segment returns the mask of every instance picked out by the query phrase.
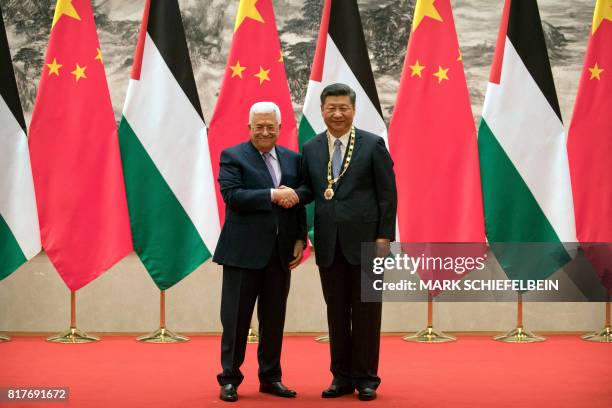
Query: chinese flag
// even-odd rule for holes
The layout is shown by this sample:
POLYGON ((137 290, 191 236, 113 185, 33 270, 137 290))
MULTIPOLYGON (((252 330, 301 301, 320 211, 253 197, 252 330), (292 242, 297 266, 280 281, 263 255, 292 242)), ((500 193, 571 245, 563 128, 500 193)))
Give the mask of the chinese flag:
POLYGON ((568 137, 568 154, 575 210, 577 238, 600 276, 605 287, 612 294, 612 124, 610 108, 612 104, 612 0, 597 0, 594 12, 592 27, 584 61, 584 66, 581 77, 568 137))
MULTIPOLYGON (((419 255, 423 253, 429 256, 482 256, 485 252, 484 221, 476 134, 462 61, 449 0, 417 0, 399 90, 389 129, 389 145, 395 168, 398 193, 398 220, 399 234, 405 252, 419 255), (439 245, 430 247, 420 244, 429 242, 448 243, 482 243, 478 245, 439 245)), ((418 272, 423 281, 432 281, 463 278, 464 274, 421 268, 418 272)), ((440 290, 430 290, 431 295, 437 295, 440 290)))
POLYGON ((29 143, 35 189, 40 220, 42 244, 51 261, 71 291, 76 291, 110 268, 132 250, 128 213, 117 135, 117 130, 106 80, 102 56, 89 0, 58 0, 56 6, 36 102, 31 122, 29 143))
POLYGON ((240 0, 234 30, 231 48, 221 88, 211 121, 208 134, 211 159, 215 181, 220 220, 223 225, 225 212, 217 181, 219 170, 219 162, 221 151, 226 148, 243 142, 249 139, 249 109, 253 103, 261 101, 272 101, 280 107, 282 125, 277 143, 297 151, 297 129, 280 47, 273 8, 271 0, 240 0))
POLYGON ((398 220, 400 236, 403 242, 484 242, 484 223, 476 133, 462 61, 449 0, 417 0, 399 91, 389 130, 389 144, 395 167, 398 192, 398 220))

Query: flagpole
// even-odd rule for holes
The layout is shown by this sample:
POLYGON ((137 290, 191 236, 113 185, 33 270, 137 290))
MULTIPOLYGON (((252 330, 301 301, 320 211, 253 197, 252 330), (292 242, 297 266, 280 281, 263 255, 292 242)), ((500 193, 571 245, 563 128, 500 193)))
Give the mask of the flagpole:
POLYGON ((137 341, 149 343, 176 343, 189 341, 189 338, 185 336, 177 334, 166 328, 165 309, 165 290, 160 290, 160 321, 159 328, 153 332, 146 335, 141 336, 136 339, 137 341))
POLYGON ((63 332, 53 336, 48 337, 47 341, 54 343, 85 343, 96 342, 100 340, 100 338, 96 336, 90 335, 78 329, 76 323, 76 291, 71 291, 70 301, 71 299, 70 311, 71 315, 70 320, 70 328, 63 332))
POLYGON ((433 298, 430 292, 428 294, 427 309, 427 327, 413 335, 410 335, 403 337, 403 341, 423 343, 440 343, 456 341, 456 338, 440 331, 433 330, 433 298))
POLYGON ((522 293, 518 292, 517 295, 517 327, 505 334, 494 337, 494 340, 503 342, 514 343, 526 343, 541 342, 546 340, 545 338, 534 334, 524 329, 523 324, 523 300, 522 293))
POLYGON ((608 292, 605 304, 605 327, 600 331, 587 334, 581 337, 584 340, 598 342, 604 342, 608 343, 612 342, 611 314, 611 296, 609 292, 608 292))

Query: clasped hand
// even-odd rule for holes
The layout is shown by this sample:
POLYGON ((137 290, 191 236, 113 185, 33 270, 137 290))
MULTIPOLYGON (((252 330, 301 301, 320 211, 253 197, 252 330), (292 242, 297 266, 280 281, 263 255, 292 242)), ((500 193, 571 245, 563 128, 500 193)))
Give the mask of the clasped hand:
POLYGON ((296 193, 292 188, 282 185, 277 188, 273 190, 272 202, 282 207, 287 209, 292 207, 299 203, 299 199, 296 193))

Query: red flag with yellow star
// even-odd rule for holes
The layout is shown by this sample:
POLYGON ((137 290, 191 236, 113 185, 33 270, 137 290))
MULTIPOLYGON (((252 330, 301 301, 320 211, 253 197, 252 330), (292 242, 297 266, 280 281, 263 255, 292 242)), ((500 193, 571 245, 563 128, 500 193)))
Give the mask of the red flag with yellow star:
MULTIPOLYGON (((389 147, 395 166, 398 195, 398 228, 405 252, 426 252, 428 256, 451 257, 464 256, 479 257, 486 251, 483 245, 438 245, 420 248, 407 243, 449 242, 485 243, 484 222, 476 133, 451 6, 449 0, 417 0, 398 94, 389 129, 389 147)), ((461 279, 470 269, 461 274, 446 270, 428 270, 421 268, 418 272, 422 280, 437 287, 438 281, 461 279)), ((429 293, 434 296, 441 291, 433 288, 429 293)))
MULTIPOLYGON (((250 107, 254 102, 269 101, 276 103, 281 111, 281 129, 277 143, 297 151, 297 129, 276 26, 274 12, 271 0, 240 0, 234 30, 233 38, 226 69, 218 98, 210 124, 208 137, 214 177, 217 184, 217 203, 223 203, 217 181, 219 170, 219 162, 221 151, 226 148, 245 141, 249 138, 248 124, 250 107)), ((223 224, 225 210, 223 205, 219 205, 220 220, 223 224)))
POLYGON ((568 137, 568 154, 575 210, 577 239, 582 243, 587 255, 597 270, 605 285, 612 294, 612 164, 612 122, 609 109, 612 104, 612 0, 597 0, 594 12, 592 27, 584 61, 584 67, 581 77, 568 137))
POLYGON ((70 290, 76 291, 107 270, 131 251, 132 247, 126 199, 116 127, 90 0, 57 0, 49 41, 30 128, 29 146, 44 250, 70 290))
POLYGON ((476 132, 451 8, 449 0, 417 0, 400 86, 389 130, 389 144, 391 154, 394 160, 398 192, 398 222, 402 242, 484 242, 484 225, 476 132))

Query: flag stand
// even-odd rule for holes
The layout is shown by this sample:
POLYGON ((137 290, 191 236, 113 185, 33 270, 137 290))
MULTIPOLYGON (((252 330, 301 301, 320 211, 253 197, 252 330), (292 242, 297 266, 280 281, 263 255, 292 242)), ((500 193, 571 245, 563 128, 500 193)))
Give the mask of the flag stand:
POLYGON ((7 342, 11 340, 10 337, 6 336, 0 335, 0 342, 7 342))
POLYGON ((252 323, 249 328, 247 339, 247 343, 250 344, 256 344, 259 342, 259 338, 258 334, 252 326, 252 323))
POLYGON ((70 328, 66 331, 53 336, 48 337, 47 341, 54 343, 85 343, 96 342, 100 340, 100 338, 86 333, 76 328, 76 292, 71 290, 71 319, 70 328))
POLYGON ((584 340, 598 342, 604 342, 608 343, 612 342, 611 316, 611 304, 610 293, 608 293, 606 302, 605 307, 605 327, 601 331, 588 334, 581 337, 584 340))
POLYGON ((413 335, 409 335, 402 338, 404 341, 424 343, 440 343, 456 341, 455 337, 445 334, 445 333, 434 330, 433 325, 433 298, 429 292, 428 294, 428 319, 427 328, 420 331, 413 335))
POLYGON ((160 327, 155 331, 149 334, 138 337, 136 340, 141 342, 152 343, 176 343, 189 341, 188 337, 177 334, 171 331, 166 328, 165 319, 165 291, 161 289, 160 294, 160 327))
POLYGON ((545 341, 546 340, 544 337, 538 336, 528 331, 523 329, 523 303, 522 294, 518 292, 517 305, 517 327, 509 332, 505 334, 494 337, 494 340, 503 342, 516 343, 529 343, 545 341))

